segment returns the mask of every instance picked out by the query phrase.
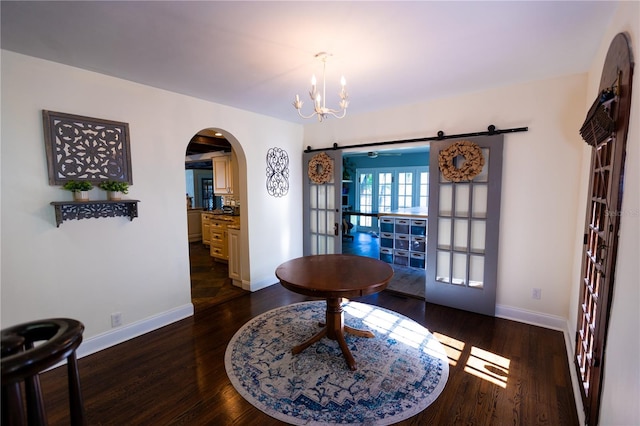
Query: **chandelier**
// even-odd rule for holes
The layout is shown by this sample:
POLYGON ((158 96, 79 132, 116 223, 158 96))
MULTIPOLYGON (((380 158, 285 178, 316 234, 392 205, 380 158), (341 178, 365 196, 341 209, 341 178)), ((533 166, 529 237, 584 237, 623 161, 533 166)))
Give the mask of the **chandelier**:
POLYGON ((340 119, 344 117, 349 103, 348 99, 348 95, 345 88, 346 84, 344 76, 341 77, 341 90, 339 93, 340 98, 339 109, 326 108, 326 63, 331 54, 324 52, 315 54, 315 58, 320 59, 323 63, 322 88, 322 96, 318 91, 316 83, 317 83, 315 75, 312 76, 311 83, 312 85, 309 94, 314 104, 314 111, 308 116, 302 114, 301 110, 303 103, 297 94, 293 105, 296 109, 301 117, 307 119, 317 115, 318 121, 321 122, 330 115, 336 118, 340 119))

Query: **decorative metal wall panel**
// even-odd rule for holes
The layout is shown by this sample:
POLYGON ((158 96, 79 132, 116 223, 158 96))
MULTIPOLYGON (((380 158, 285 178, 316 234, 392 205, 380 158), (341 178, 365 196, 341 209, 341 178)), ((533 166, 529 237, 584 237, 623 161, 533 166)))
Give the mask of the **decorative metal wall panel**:
POLYGON ((268 149, 266 160, 267 162, 266 174, 267 178, 266 185, 268 194, 275 197, 281 197, 287 194, 289 189, 289 160, 287 152, 280 148, 276 147, 268 149))
POLYGON ((43 118, 45 142, 49 176, 49 184, 54 185, 62 185, 70 180, 88 181, 96 184, 108 180, 122 181, 132 184, 131 164, 129 140, 129 128, 127 123, 113 121, 43 110, 43 118))

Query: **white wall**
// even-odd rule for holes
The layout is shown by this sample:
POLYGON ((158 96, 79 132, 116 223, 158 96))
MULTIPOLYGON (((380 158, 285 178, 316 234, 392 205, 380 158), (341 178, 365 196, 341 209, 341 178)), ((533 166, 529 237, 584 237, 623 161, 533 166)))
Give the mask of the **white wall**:
MULTIPOLYGON (((301 192, 299 167, 290 168, 290 191, 286 197, 276 199, 267 195, 265 184, 266 152, 271 147, 278 146, 288 152, 294 166, 301 157, 302 126, 83 70, 2 50, 1 241, 1 315, 2 327, 36 319, 61 316, 79 319, 86 325, 85 340, 111 332, 110 313, 121 311, 124 325, 116 339, 125 339, 148 328, 144 322, 158 325, 192 313, 186 220, 184 159, 187 145, 193 134, 204 128, 220 128, 230 138, 238 157, 241 198, 244 211, 240 224, 251 242, 244 247, 248 286, 253 289, 278 282, 273 272, 279 263, 301 254, 301 192), (139 217, 130 222, 126 217, 67 221, 56 229, 51 201, 71 200, 71 193, 48 184, 41 113, 43 109, 126 122, 130 127, 133 184, 127 197, 140 200, 139 217)), ((90 195, 94 199, 105 198, 105 193, 95 188, 90 195)))
MULTIPOLYGON (((612 40, 619 32, 626 32, 631 38, 632 57, 636 62, 632 86, 631 118, 627 141, 623 199, 615 280, 606 350, 600 417, 600 425, 640 425, 640 366, 639 362, 640 344, 640 195, 640 75, 637 68, 640 55, 640 2, 623 2, 618 8, 589 71, 587 97, 583 110, 587 111, 598 93, 604 61, 612 40)), ((578 308, 581 244, 577 244, 574 249, 576 254, 574 262, 569 323, 573 336, 575 332, 578 308)), ((585 143, 582 149, 581 189, 588 187, 591 149, 585 143)), ((582 191, 576 216, 577 232, 582 233, 584 224, 584 207, 586 203, 586 191, 582 191)))
POLYGON ((584 117, 586 75, 573 75, 474 93, 452 98, 435 100, 374 113, 350 117, 349 121, 330 121, 305 126, 305 144, 317 148, 331 145, 334 141, 342 145, 433 136, 441 129, 448 135, 486 130, 488 125, 493 124, 502 129, 528 126, 529 132, 505 134, 497 299, 498 313, 516 314, 522 318, 532 310, 540 322, 563 327, 568 314, 573 245, 576 237, 574 224, 582 149, 582 143, 578 131, 584 117), (534 287, 542 289, 542 300, 535 300, 530 296, 534 287))

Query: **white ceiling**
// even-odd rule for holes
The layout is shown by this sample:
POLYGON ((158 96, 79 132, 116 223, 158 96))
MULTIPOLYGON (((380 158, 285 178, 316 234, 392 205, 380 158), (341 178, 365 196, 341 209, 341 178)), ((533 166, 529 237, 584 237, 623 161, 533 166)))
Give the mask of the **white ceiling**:
POLYGON ((70 65, 294 122, 303 122, 291 104, 297 93, 305 103, 303 109, 308 112, 311 105, 307 94, 311 74, 321 75, 321 63, 313 58, 316 53, 326 51, 334 54, 327 66, 327 106, 337 106, 340 74, 346 77, 350 100, 349 115, 504 85, 587 71, 616 6, 615 2, 554 1, 468 2, 267 2, 170 1, 156 2, 61 2, 1 1, 1 47, 5 49, 70 65))

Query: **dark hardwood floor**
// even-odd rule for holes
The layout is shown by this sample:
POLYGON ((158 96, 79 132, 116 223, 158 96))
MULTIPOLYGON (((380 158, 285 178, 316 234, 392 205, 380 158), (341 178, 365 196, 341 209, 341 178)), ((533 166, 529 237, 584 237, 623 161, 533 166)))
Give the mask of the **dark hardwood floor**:
POLYGON ((192 302, 194 306, 194 310, 199 311, 213 307, 232 299, 243 295, 249 292, 233 285, 229 277, 227 264, 216 260, 210 256, 209 248, 200 242, 193 242, 189 244, 190 270, 192 302))
MULTIPOLYGON (((252 317, 276 307, 310 299, 286 290, 279 284, 256 292, 245 294, 208 309, 197 310, 194 316, 79 360, 79 366, 88 423, 94 425, 276 425, 282 423, 260 412, 242 398, 228 380, 224 366, 224 354, 228 342, 237 330, 252 317)), ((406 425, 578 425, 563 336, 561 332, 430 304, 415 298, 403 297, 385 291, 359 300, 399 312, 426 326, 447 346, 450 359, 450 372, 446 387, 436 401, 420 414, 399 424, 406 425)), ((69 425, 66 384, 66 368, 61 367, 42 374, 42 387, 51 425, 69 425)))

